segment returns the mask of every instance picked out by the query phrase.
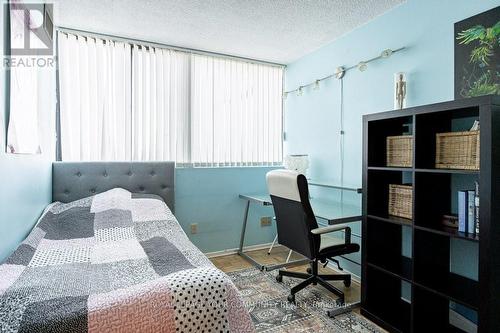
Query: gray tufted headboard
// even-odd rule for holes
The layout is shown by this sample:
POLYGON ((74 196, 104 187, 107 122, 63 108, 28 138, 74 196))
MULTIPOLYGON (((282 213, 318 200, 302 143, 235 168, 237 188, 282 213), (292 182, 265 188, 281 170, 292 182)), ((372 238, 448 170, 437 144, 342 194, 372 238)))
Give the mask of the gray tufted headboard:
POLYGON ((173 213, 174 210, 174 186, 175 162, 54 162, 52 173, 52 201, 69 202, 103 192, 116 187, 120 187, 134 193, 153 194, 161 196, 173 213))

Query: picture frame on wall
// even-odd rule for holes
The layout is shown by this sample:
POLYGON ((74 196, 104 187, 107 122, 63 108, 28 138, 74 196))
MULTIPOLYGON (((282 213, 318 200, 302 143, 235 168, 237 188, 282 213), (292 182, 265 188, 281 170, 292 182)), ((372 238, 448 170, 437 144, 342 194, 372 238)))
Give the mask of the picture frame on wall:
POLYGON ((500 95, 500 6, 455 23, 454 28, 454 52, 455 74, 455 99, 465 98, 492 94, 496 95, 500 95))

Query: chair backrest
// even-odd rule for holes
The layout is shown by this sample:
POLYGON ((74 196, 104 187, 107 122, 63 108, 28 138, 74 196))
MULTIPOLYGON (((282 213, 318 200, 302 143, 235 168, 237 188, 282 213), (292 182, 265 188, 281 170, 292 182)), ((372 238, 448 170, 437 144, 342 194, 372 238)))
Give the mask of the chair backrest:
POLYGON ((279 243, 313 260, 318 251, 320 240, 320 236, 311 234, 311 230, 318 227, 314 214, 309 201, 309 193, 307 180, 305 176, 294 171, 288 170, 274 170, 267 173, 266 178, 268 188, 274 208, 277 223, 278 239, 279 243))

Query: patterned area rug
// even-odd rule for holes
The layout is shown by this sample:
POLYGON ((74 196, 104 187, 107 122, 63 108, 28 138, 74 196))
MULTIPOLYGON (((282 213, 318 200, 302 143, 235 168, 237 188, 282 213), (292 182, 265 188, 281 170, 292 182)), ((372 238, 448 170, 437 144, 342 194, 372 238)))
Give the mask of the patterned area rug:
POLYGON ((310 286, 296 294, 296 305, 288 303, 287 298, 291 287, 301 280, 284 277, 282 284, 275 281, 276 272, 262 272, 254 268, 235 272, 227 273, 240 291, 246 306, 250 313, 257 332, 313 332, 317 333, 346 332, 375 333, 385 332, 355 312, 351 312, 330 318, 326 314, 327 310, 336 307, 335 295, 330 296, 316 287, 310 286))

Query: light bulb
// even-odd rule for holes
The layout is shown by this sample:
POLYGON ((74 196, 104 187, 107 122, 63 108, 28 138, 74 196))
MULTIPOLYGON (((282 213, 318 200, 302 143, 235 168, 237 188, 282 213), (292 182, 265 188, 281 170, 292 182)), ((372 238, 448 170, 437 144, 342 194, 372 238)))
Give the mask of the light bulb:
POLYGON ((357 67, 359 70, 359 71, 363 72, 367 69, 367 65, 366 62, 365 62, 362 61, 358 63, 357 67))
POLYGON ((384 50, 381 54, 382 59, 383 58, 387 58, 391 56, 393 52, 393 50, 389 49, 384 50))
POLYGON ((303 91, 303 87, 301 87, 303 86, 299 87, 297 92, 297 96, 302 96, 303 91))
POLYGON ((344 67, 340 66, 341 67, 337 67, 334 75, 335 75, 336 78, 339 79, 343 78, 345 74, 345 70, 344 67))
POLYGON ((314 89, 317 90, 321 89, 320 88, 320 80, 316 80, 314 85, 314 89))

